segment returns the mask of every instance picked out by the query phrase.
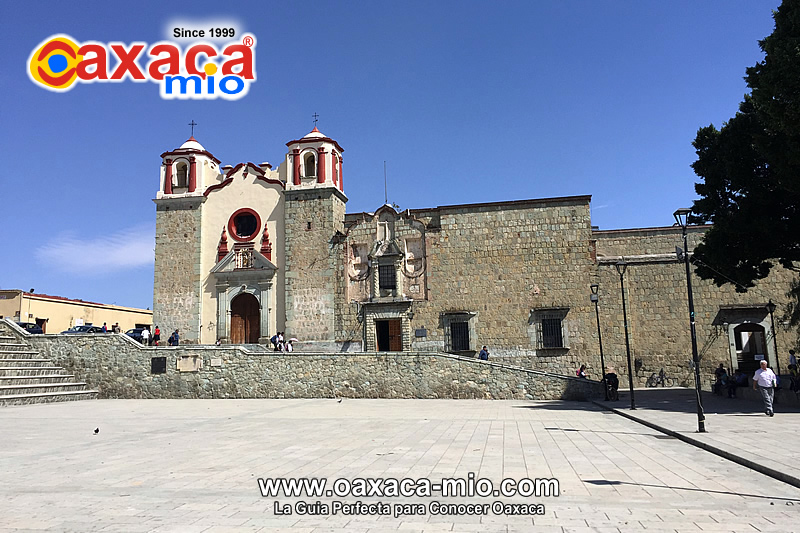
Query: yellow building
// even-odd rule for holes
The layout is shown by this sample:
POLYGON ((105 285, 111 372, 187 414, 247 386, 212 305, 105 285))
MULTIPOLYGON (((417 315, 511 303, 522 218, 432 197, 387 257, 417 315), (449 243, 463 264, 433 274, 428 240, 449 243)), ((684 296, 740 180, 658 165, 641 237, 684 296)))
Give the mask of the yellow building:
POLYGON ((19 290, 0 290, 0 318, 11 318, 18 322, 36 323, 41 326, 45 333, 58 333, 77 325, 93 325, 102 326, 105 322, 110 332, 112 325, 118 323, 122 332, 135 327, 150 327, 152 323, 152 311, 134 308, 90 302, 51 295, 30 293, 19 290))

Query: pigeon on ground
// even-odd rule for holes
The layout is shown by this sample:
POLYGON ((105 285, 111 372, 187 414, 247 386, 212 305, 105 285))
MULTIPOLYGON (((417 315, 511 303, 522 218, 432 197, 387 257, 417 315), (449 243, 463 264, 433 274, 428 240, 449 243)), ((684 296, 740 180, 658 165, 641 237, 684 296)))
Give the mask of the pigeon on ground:
POLYGON ((100 428, 95 428, 94 430, 94 434, 98 434, 100 430, 98 429, 100 428))
POLYGON ((339 398, 338 401, 338 403, 341 403, 342 402, 342 398, 339 398))

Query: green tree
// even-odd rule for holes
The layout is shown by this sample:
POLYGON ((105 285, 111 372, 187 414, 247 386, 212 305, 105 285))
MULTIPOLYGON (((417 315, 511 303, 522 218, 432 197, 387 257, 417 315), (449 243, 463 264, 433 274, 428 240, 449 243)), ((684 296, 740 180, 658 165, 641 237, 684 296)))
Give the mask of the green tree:
MULTIPOLYGON (((746 70, 745 80, 751 91, 740 105, 737 113, 718 130, 712 125, 699 129, 693 144, 699 158, 691 166, 702 181, 694 186, 700 199, 694 202, 691 223, 713 223, 694 253, 696 273, 703 278, 712 279, 719 287, 734 280, 737 291, 742 292, 767 276, 776 263, 785 268, 800 272, 800 138, 800 0, 785 0, 773 15, 776 24, 773 33, 758 43, 765 54, 764 60, 746 70)), ((791 286, 793 322, 800 322, 800 281, 791 286)))

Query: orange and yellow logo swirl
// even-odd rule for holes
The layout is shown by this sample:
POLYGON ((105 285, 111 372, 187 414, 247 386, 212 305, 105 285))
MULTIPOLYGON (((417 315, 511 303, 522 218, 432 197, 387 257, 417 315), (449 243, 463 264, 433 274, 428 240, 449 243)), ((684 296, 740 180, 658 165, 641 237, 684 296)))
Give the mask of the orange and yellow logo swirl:
POLYGON ((32 80, 46 88, 55 91, 65 91, 70 89, 77 77, 76 68, 83 58, 78 52, 80 47, 67 35, 58 35, 50 38, 41 44, 31 55, 29 59, 29 74, 32 80))

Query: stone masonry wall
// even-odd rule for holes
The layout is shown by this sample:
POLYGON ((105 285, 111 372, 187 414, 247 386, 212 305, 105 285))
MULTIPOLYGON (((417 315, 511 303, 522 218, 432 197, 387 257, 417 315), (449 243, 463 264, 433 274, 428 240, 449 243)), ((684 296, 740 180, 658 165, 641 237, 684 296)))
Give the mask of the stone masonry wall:
MULTIPOLYGON (((589 308, 588 288, 593 279, 595 268, 590 255, 590 217, 588 196, 571 198, 437 208, 438 217, 428 217, 441 225, 427 232, 428 302, 415 304, 412 331, 425 328, 427 337, 415 338, 415 346, 442 349, 446 344, 443 314, 460 311, 473 313, 471 349, 479 350, 481 345, 488 345, 493 357, 526 357, 528 368, 570 374, 584 361, 590 349, 586 339, 594 324, 593 309, 589 308), (536 325, 533 310, 557 307, 569 309, 564 319, 568 349, 540 350, 534 335, 536 325)), ((418 218, 425 219, 429 215, 420 211, 418 218)))
POLYGON ((201 299, 201 226, 200 221, 203 197, 199 198, 162 200, 157 203, 153 319, 154 326, 158 325, 165 340, 176 329, 180 330, 181 342, 197 342, 199 338, 199 323, 201 299))
POLYGON ((457 398, 536 400, 543 399, 567 399, 580 400, 600 397, 603 388, 597 382, 508 367, 495 363, 460 358, 443 354, 423 353, 395 355, 381 354, 352 354, 342 355, 306 353, 283 354, 265 351, 249 351, 240 346, 218 346, 143 347, 123 335, 25 335, 24 339, 45 357, 66 368, 78 378, 99 391, 102 398, 457 398), (202 369, 195 372, 179 372, 176 368, 178 358, 195 356, 202 361, 202 369), (166 357, 166 374, 150 374, 152 357, 166 357))
POLYGON ((334 339, 334 312, 337 281, 336 258, 338 254, 332 251, 336 233, 343 230, 345 203, 340 192, 332 188, 306 190, 289 190, 285 192, 285 278, 286 332, 288 337, 298 337, 305 342, 322 341, 329 342, 334 339))
MULTIPOLYGON (((619 275, 614 266, 614 256, 625 255, 630 262, 624 277, 634 380, 636 385, 643 386, 649 377, 663 368, 666 374, 685 386, 695 386, 690 361, 692 357, 685 264, 677 262, 675 247, 683 245, 680 227, 638 230, 594 231, 599 262, 598 271, 600 320, 606 363, 615 366, 623 384, 627 384, 627 366, 619 275), (649 260, 633 260, 629 257, 644 254, 661 254, 649 260), (641 363, 637 370, 636 359, 641 363)), ((701 377, 704 389, 709 390, 714 378, 714 369, 722 362, 727 369, 731 367, 731 348, 726 323, 734 321, 735 317, 725 306, 756 306, 746 313, 754 320, 770 319, 763 305, 771 298, 779 307, 775 315, 781 370, 787 374, 788 349, 792 347, 796 335, 781 328, 780 319, 786 301, 785 294, 792 274, 778 266, 772 274, 746 293, 737 293, 731 284, 719 288, 709 280, 703 280, 692 272, 698 350, 701 360, 701 377)), ((699 241, 707 227, 690 228, 689 239, 690 250, 699 241)), ((772 350, 772 333, 768 327, 766 341, 772 350)), ((599 375, 599 367, 590 368, 590 374, 599 375)), ((596 326, 591 341, 597 346, 596 326)), ((776 370, 774 361, 769 362, 776 370)))

